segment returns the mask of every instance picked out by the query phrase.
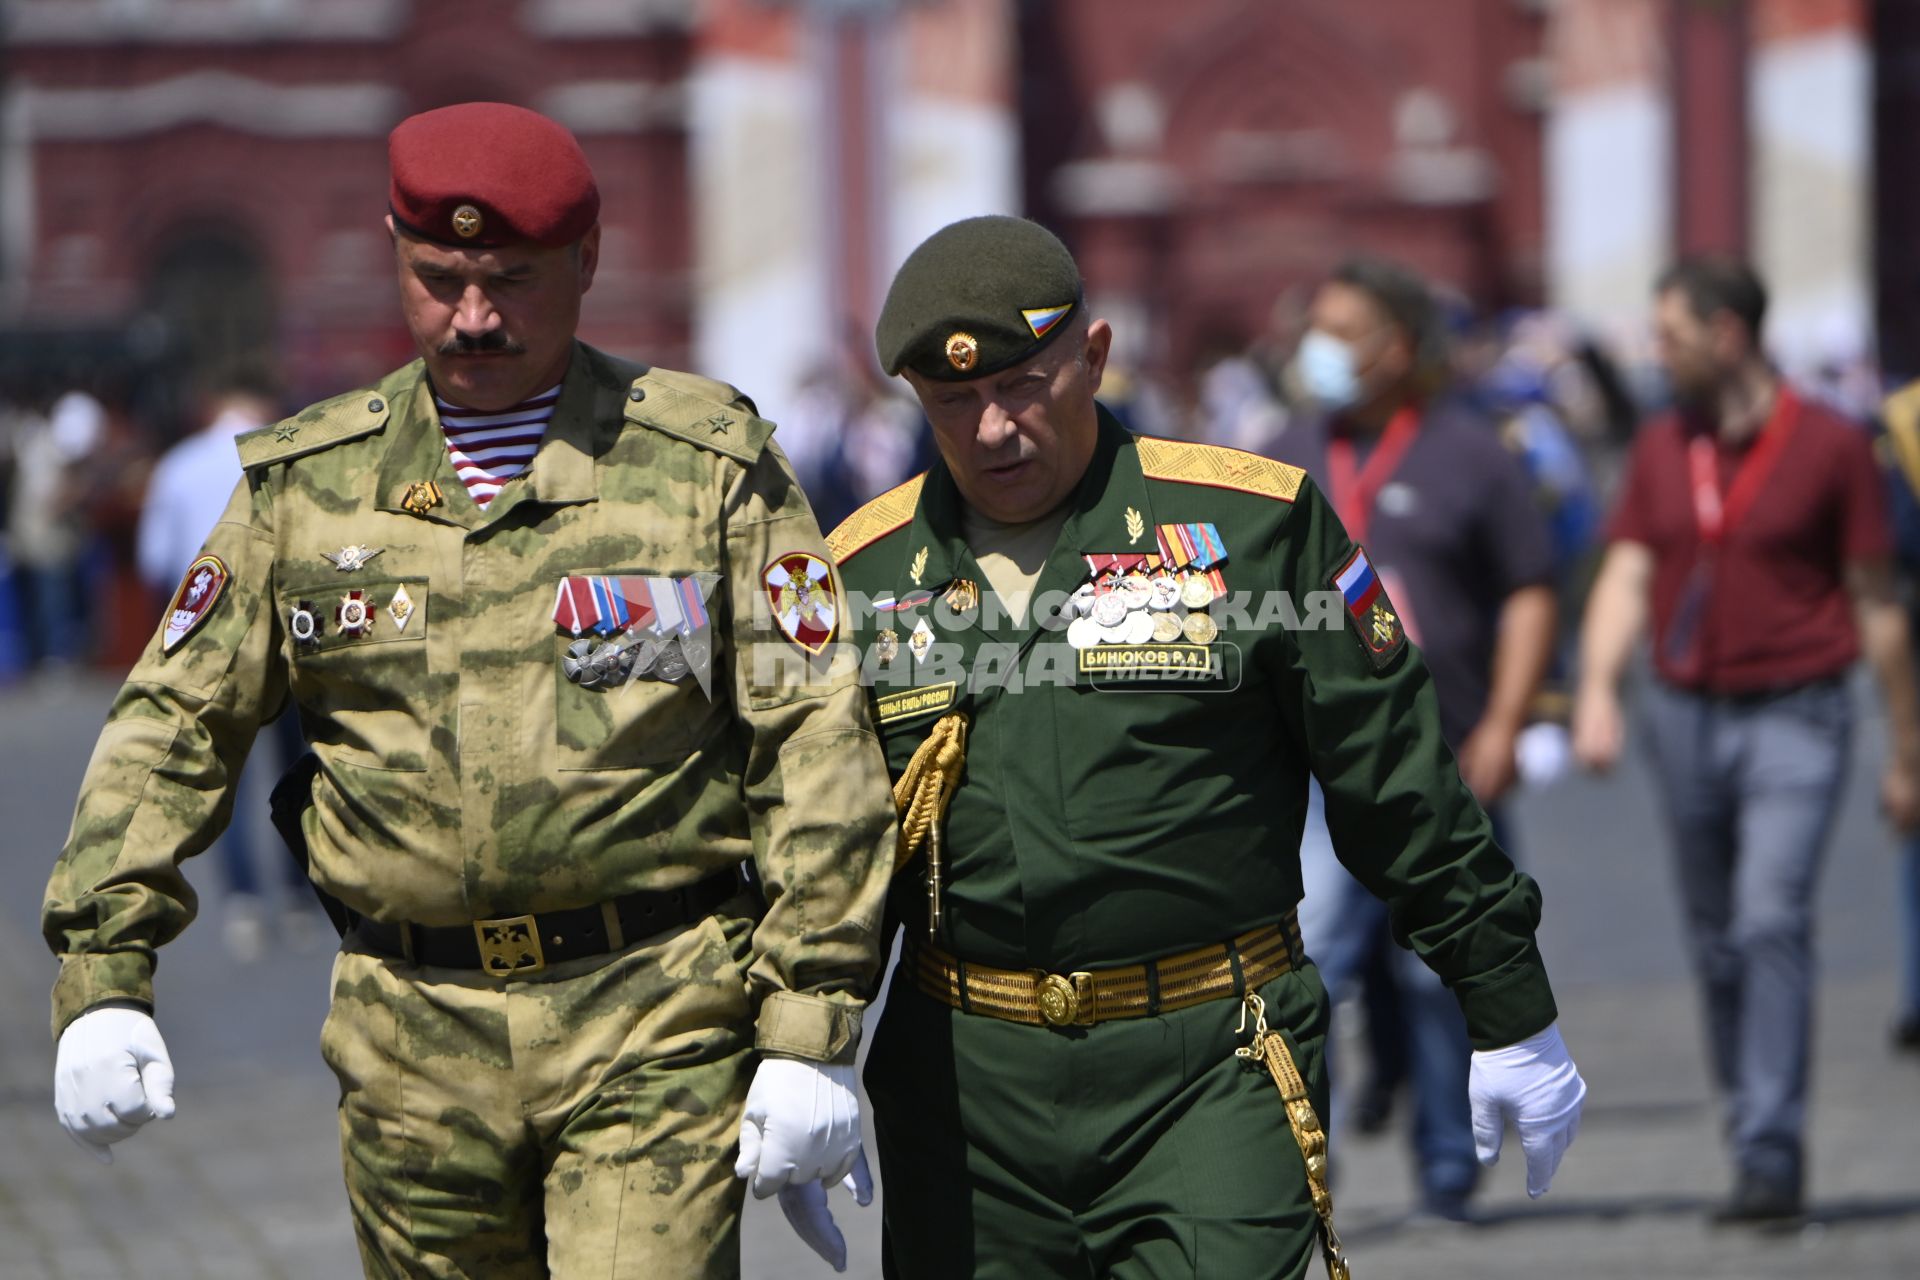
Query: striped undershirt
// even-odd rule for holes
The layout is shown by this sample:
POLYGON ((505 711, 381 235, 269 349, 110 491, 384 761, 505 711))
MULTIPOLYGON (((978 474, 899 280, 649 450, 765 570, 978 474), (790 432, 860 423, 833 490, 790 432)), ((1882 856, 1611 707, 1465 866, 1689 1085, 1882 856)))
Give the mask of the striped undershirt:
POLYGON ((507 480, 523 472, 532 461, 550 421, 562 388, 559 384, 506 410, 484 413, 454 405, 435 395, 435 399, 451 462, 475 504, 484 511, 507 480))

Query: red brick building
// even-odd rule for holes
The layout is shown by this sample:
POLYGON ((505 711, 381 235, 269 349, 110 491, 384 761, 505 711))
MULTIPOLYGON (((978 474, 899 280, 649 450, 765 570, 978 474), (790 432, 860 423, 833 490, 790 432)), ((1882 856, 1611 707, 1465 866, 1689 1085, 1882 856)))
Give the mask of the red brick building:
POLYGON ((1024 177, 1028 210, 1063 230, 1080 255, 1092 289, 1111 305, 1133 303, 1154 329, 1142 361, 1178 375, 1210 344, 1240 344, 1263 331, 1283 290, 1316 281, 1344 254, 1363 249, 1395 255, 1488 303, 1537 302, 1541 293, 1545 5, 1491 0, 1188 0, 1175 9, 1158 0, 1057 0, 1023 7, 1019 34, 1024 177))
POLYGON ((685 361, 691 320, 684 86, 692 45, 691 5, 671 0, 20 0, 8 6, 3 157, 0 161, 0 280, 13 329, 46 335, 110 335, 81 350, 115 351, 134 364, 218 369, 236 362, 263 361, 277 368, 295 398, 325 395, 406 360, 412 351, 397 315, 385 229, 385 133, 404 115, 459 100, 493 98, 528 104, 563 119, 581 138, 607 197, 603 267, 587 305, 587 336, 620 351, 644 351, 666 363, 685 361))

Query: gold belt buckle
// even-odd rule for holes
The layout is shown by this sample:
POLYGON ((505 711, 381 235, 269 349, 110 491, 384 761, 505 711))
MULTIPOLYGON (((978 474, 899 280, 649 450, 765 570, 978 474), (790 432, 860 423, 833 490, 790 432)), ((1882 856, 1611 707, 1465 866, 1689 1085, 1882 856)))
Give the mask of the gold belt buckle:
POLYGON ((1096 1000, 1092 975, 1082 970, 1068 975, 1040 974, 1037 993, 1041 1016, 1048 1025, 1059 1026, 1079 1025, 1090 1026, 1095 1022, 1096 1000))
POLYGON ((493 976, 502 977, 538 972, 546 967, 534 915, 526 915, 477 921, 473 925, 484 971, 493 976))

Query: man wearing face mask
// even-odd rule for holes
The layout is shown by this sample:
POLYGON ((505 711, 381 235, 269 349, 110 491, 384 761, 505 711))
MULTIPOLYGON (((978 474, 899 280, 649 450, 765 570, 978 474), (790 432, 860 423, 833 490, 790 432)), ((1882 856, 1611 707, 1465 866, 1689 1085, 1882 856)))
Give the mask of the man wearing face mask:
MULTIPOLYGON (((1444 736, 1458 757, 1461 775, 1492 818, 1496 840, 1506 842, 1498 804, 1516 780, 1515 744, 1551 656, 1555 621, 1550 539, 1521 463, 1500 443, 1493 425, 1447 397, 1447 342, 1439 309, 1426 283, 1396 263, 1359 258, 1343 264, 1316 292, 1292 374, 1317 414, 1296 420, 1278 442, 1277 456, 1305 468, 1324 489, 1351 537, 1366 547, 1433 675, 1444 736)), ((1372 953, 1385 948, 1404 1020, 1413 1098, 1413 1131, 1424 1206, 1441 1217, 1460 1218, 1479 1177, 1466 1091, 1470 1044, 1457 1005, 1429 970, 1390 944, 1385 908, 1340 867, 1330 847, 1316 794, 1302 853, 1306 892, 1301 927, 1335 998, 1358 979, 1372 953)))
MULTIPOLYGON (((1493 1156, 1506 1117, 1516 1122, 1534 1194, 1543 1193, 1577 1124, 1585 1088, 1566 1051, 1535 941, 1539 893, 1503 856, 1443 745, 1431 682, 1365 555, 1350 542, 1317 486, 1298 468, 1230 449, 1134 436, 1098 402, 1114 331, 1090 309, 1076 263, 1051 232, 1016 217, 980 217, 949 225, 914 250, 895 276, 875 334, 881 366, 913 387, 941 454, 933 469, 863 506, 828 537, 854 605, 849 627, 904 816, 889 918, 904 928, 903 954, 865 1070, 885 1188, 885 1275, 923 1279, 1298 1277, 1335 1244, 1324 1177, 1326 997, 1293 925, 1308 778, 1319 777, 1342 857, 1391 910, 1396 934, 1445 976, 1473 1031, 1476 1105, 1493 1156)), ((782 1204, 805 1238, 835 1252, 818 1181, 784 1191, 782 1204)))
POLYGON ((1584 619, 1574 723, 1575 755, 1600 771, 1619 760, 1625 736, 1618 686, 1640 633, 1651 623, 1653 671, 1643 706, 1666 808, 1714 1075, 1721 1090, 1736 1173, 1732 1194, 1715 1216, 1726 1223, 1792 1219, 1801 1209, 1813 991, 1812 914, 1816 876, 1846 775, 1852 729, 1846 675, 1864 652, 1883 686, 1891 752, 1880 781, 1883 807, 1896 828, 1920 826, 1920 730, 1906 616, 1896 597, 1888 504, 1865 431, 1798 395, 1774 370, 1760 345, 1767 291, 1750 267, 1728 260, 1695 257, 1670 268, 1655 290, 1655 333, 1676 406, 1645 425, 1636 437, 1584 619))

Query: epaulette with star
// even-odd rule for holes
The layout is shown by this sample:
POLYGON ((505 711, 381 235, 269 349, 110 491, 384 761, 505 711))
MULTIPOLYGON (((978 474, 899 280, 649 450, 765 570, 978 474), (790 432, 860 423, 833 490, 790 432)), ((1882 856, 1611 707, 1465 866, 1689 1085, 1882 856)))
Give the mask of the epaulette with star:
POLYGON ((654 368, 633 379, 628 392, 624 416, 628 422, 644 426, 750 465, 759 457, 775 430, 774 423, 758 416, 752 401, 730 385, 687 373, 654 368))
POLYGON ((308 455, 346 441, 368 435, 384 427, 390 416, 390 395, 379 387, 342 395, 316 404, 274 424, 241 434, 235 442, 244 471, 308 455))

